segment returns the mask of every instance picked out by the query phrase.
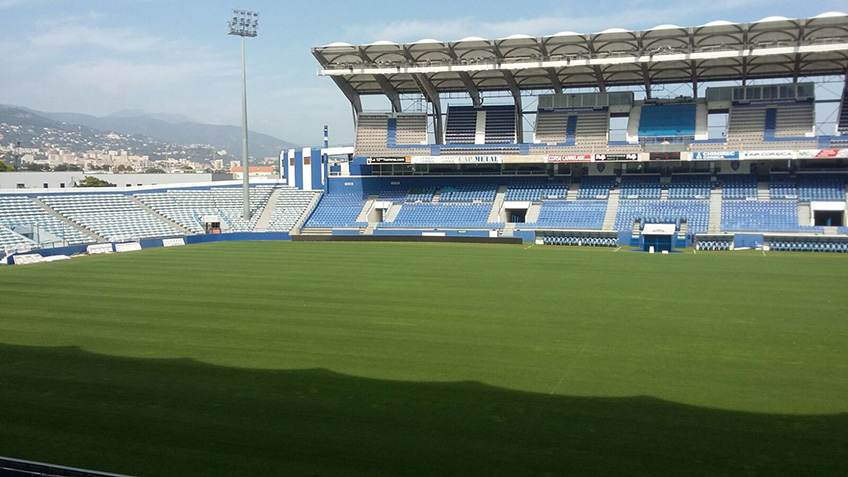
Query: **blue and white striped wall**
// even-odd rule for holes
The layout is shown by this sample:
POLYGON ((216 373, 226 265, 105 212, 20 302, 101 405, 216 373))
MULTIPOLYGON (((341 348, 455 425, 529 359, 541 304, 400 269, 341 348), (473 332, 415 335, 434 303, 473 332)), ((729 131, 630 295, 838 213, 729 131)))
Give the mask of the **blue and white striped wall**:
POLYGON ((280 164, 281 178, 286 184, 302 190, 325 190, 328 176, 327 161, 320 148, 306 148, 288 149, 280 154, 280 164))

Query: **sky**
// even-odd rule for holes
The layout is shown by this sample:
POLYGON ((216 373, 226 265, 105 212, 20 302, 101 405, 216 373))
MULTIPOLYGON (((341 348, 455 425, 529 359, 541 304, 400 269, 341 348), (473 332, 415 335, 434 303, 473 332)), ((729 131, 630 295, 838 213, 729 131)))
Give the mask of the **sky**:
MULTIPOLYGON (((129 109, 181 115, 201 122, 240 125, 240 51, 238 38, 226 35, 226 22, 233 7, 260 12, 259 37, 247 41, 250 128, 299 144, 320 144, 324 123, 329 125, 333 144, 351 143, 353 136, 350 105, 330 79, 318 76, 318 66, 309 48, 337 41, 361 44, 378 40, 410 41, 428 37, 448 41, 472 35, 495 39, 513 34, 545 35, 561 31, 595 32, 612 27, 640 29, 667 23, 689 26, 720 19, 738 22, 754 21, 767 16, 806 17, 829 11, 848 11, 848 0, 631 0, 431 1, 426 2, 361 0, 290 1, 230 0, 0 0, 0 102, 41 110, 105 115, 129 109)), ((366 101, 368 109, 389 108, 382 97, 366 101)))

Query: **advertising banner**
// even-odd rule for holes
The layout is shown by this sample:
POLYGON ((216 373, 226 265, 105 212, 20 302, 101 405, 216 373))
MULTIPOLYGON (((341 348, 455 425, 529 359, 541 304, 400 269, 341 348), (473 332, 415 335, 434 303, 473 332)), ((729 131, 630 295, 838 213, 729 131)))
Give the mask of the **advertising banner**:
POLYGON ((692 160, 737 160, 741 157, 739 151, 706 151, 704 152, 692 152, 692 160))

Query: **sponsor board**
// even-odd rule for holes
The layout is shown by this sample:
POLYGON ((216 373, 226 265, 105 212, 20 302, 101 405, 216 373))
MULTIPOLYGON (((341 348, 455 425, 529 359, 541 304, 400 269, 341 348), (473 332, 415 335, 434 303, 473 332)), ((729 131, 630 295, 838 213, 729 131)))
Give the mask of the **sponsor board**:
POLYGON ((681 152, 677 151, 673 151, 671 152, 650 152, 649 157, 650 160, 681 160, 681 152))
POLYGON ((848 158, 848 149, 829 148, 827 149, 809 149, 799 150, 796 156, 800 159, 837 158, 848 158))
POLYGON ((503 164, 522 164, 541 163, 545 163, 546 156, 535 154, 533 155, 508 155, 503 157, 503 164))
POLYGON ((164 247, 184 246, 185 242, 183 238, 167 238, 162 240, 163 246, 164 247))
POLYGON ((635 161, 639 159, 639 153, 615 153, 611 154, 593 154, 593 160, 597 162, 612 161, 635 161))
POLYGON ((411 164, 498 164, 503 163, 503 156, 499 155, 490 155, 482 154, 480 155, 459 155, 453 156, 449 155, 441 156, 411 156, 411 164))
POLYGON ((14 255, 13 260, 15 265, 25 265, 39 263, 43 262, 44 258, 39 254, 22 254, 20 255, 14 255))
POLYGON ((113 253, 113 248, 111 243, 107 243, 103 244, 95 244, 87 246, 87 253, 91 255, 98 254, 109 253, 113 253))
POLYGON ((702 152, 692 152, 692 160, 737 160, 741 157, 739 151, 704 151, 702 152))
POLYGON ((125 252, 138 251, 142 250, 140 243, 136 242, 130 242, 126 243, 119 243, 115 244, 115 251, 121 253, 125 252))
POLYGON ((781 150, 759 151, 740 151, 740 159, 745 160, 783 159, 795 159, 797 155, 796 151, 788 150, 781 150))
POLYGON ((579 162, 583 162, 590 161, 594 158, 592 154, 550 154, 546 156, 544 162, 549 163, 560 163, 579 162))
POLYGON ((410 162, 410 157, 371 157, 367 158, 367 165, 393 164, 404 164, 410 162))

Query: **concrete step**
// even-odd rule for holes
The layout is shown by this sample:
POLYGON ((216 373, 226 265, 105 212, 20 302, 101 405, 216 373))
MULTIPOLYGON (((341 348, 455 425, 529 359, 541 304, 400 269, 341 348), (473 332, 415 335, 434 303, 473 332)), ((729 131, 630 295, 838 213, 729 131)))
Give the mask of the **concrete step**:
POLYGON ((496 194, 495 199, 489 213, 488 220, 489 223, 501 223, 501 212, 505 199, 505 195, 507 190, 507 186, 499 186, 496 194))
POLYGON ((39 199, 36 198, 31 199, 49 213, 69 226, 80 232, 94 241, 101 242, 106 241, 106 238, 100 236, 94 232, 84 227, 83 227, 67 218, 57 211, 39 199))
POLYGON ((541 203, 533 202, 529 207, 525 216, 525 223, 536 223, 540 214, 541 208, 541 203))
POLYGON ((145 204, 139 199, 136 197, 131 195, 130 197, 133 202, 141 208, 148 212, 151 215, 155 217, 161 221, 179 230, 182 234, 189 235, 194 233, 181 225, 167 217, 161 214, 152 208, 145 204))
POLYGON ((613 230, 615 224, 620 197, 620 189, 611 189, 609 193, 608 201, 602 228, 604 230, 613 230))
POLYGON ((769 186, 767 182, 758 182, 757 189, 757 200, 762 201, 766 201, 770 200, 769 186))
POLYGON ((711 190, 709 209, 709 218, 708 233, 719 233, 721 228, 722 202, 722 197, 723 191, 721 187, 711 190))
POLYGON ((368 215, 372 208, 376 199, 380 196, 376 195, 370 195, 363 206, 358 215, 356 221, 359 222, 368 222, 368 215))
POLYGON ((323 193, 317 192, 313 196, 310 202, 306 208, 301 216, 289 232, 290 235, 296 235, 300 233, 303 225, 306 221, 310 217, 320 201, 323 193))
POLYGON ((383 222, 394 222, 400 211, 402 207, 402 204, 393 204, 386 212, 383 218, 383 222))
POLYGON ((568 188, 566 198, 567 201, 572 201, 577 200, 577 196, 580 188, 580 184, 576 182, 571 182, 568 188))
POLYGON ((267 231, 275 211, 278 204, 279 198, 282 193, 282 189, 275 188, 262 210, 258 219, 254 227, 254 231, 267 231))

